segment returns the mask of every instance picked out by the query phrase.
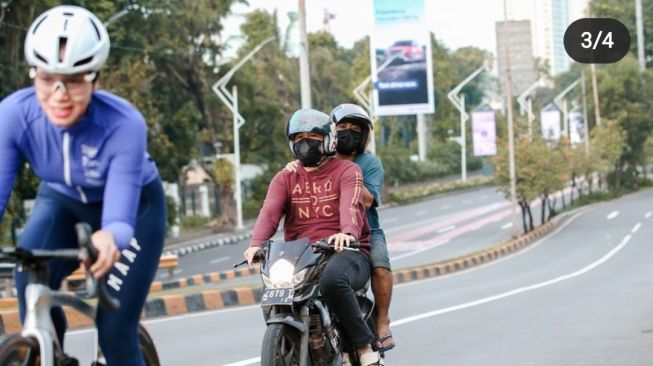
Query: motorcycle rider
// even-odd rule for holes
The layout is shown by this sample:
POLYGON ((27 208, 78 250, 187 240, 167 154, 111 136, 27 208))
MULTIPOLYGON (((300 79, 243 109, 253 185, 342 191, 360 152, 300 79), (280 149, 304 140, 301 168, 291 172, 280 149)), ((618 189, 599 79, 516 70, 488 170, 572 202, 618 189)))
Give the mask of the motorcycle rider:
POLYGON ((383 361, 378 352, 373 351, 371 343, 376 339, 362 318, 355 291, 363 288, 370 277, 370 231, 365 216, 365 209, 362 198, 363 178, 359 166, 347 160, 335 159, 337 138, 334 124, 330 122, 328 115, 313 109, 302 109, 295 112, 286 124, 286 134, 292 154, 300 163, 295 172, 284 170, 276 174, 270 183, 266 197, 255 225, 249 247, 243 254, 250 265, 261 244, 276 233, 280 220, 284 216, 284 240, 289 241, 308 237, 312 242, 328 237, 328 242, 334 244, 336 252, 330 259, 320 279, 320 286, 328 305, 332 308, 341 321, 342 326, 357 351, 361 365, 383 365, 383 361), (360 252, 349 251, 342 248, 356 241, 360 244, 360 252))
POLYGON ((376 317, 375 321, 377 333, 376 348, 380 351, 387 351, 394 348, 395 344, 390 329, 389 309, 392 293, 393 280, 386 240, 383 230, 380 226, 378 214, 376 208, 380 206, 384 173, 382 164, 376 156, 365 151, 373 131, 373 124, 367 112, 360 106, 353 104, 345 103, 334 108, 330 114, 331 122, 335 124, 338 138, 336 158, 354 161, 362 169, 364 186, 363 199, 366 209, 366 213, 371 232, 371 248, 370 257, 372 265, 372 289, 376 303, 376 317))
MULTIPOLYGON (((378 215, 376 209, 382 203, 380 198, 384 174, 382 164, 375 155, 366 152, 366 148, 369 142, 373 127, 372 121, 366 111, 360 106, 348 103, 344 103, 334 108, 330 114, 330 121, 336 125, 337 138, 336 157, 354 162, 361 168, 363 175, 363 201, 367 210, 366 214, 371 232, 371 243, 370 258, 372 266, 372 290, 374 294, 376 305, 376 316, 375 321, 377 333, 376 347, 377 351, 387 351, 396 347, 390 330, 389 307, 391 299, 393 280, 386 240, 383 230, 380 226, 378 215)), ((297 161, 293 161, 288 164, 285 169, 292 171, 296 171, 297 161)))

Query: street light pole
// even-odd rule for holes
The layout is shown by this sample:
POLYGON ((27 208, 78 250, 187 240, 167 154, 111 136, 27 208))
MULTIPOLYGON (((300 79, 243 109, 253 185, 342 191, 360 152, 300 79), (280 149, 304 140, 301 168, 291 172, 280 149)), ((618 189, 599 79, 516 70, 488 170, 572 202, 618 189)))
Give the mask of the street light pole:
POLYGON ((226 89, 226 85, 230 80, 236 71, 244 65, 249 60, 264 46, 275 39, 275 37, 269 37, 258 45, 242 59, 217 82, 213 85, 212 89, 221 100, 233 114, 234 142, 234 178, 235 182, 234 197, 236 204, 237 217, 236 220, 236 229, 243 229, 242 208, 242 204, 240 166, 240 151, 239 130, 246 121, 238 111, 237 87, 233 85, 231 93, 226 89))
POLYGON ((512 106, 512 85, 510 63, 510 53, 508 47, 505 48, 506 66, 506 87, 508 130, 509 164, 509 169, 510 191, 512 207, 511 213, 512 221, 512 228, 511 230, 513 238, 517 236, 516 219, 517 198, 516 197, 516 169, 515 158, 514 135, 514 126, 512 106))
POLYGON ((556 106, 562 111, 563 115, 563 123, 564 129, 563 134, 566 138, 569 136, 568 129, 568 115, 567 102, 563 98, 581 82, 581 77, 573 82, 559 94, 555 97, 553 101, 556 106))
POLYGON ((583 111, 584 127, 585 141, 584 146, 585 144, 585 149, 586 157, 589 157, 590 152, 589 139, 589 124, 587 114, 587 108, 586 87, 584 70, 581 69, 581 87, 582 93, 583 111))
POLYGON ((467 173, 466 164, 466 133, 465 122, 469 119, 469 115, 465 112, 465 101, 464 94, 458 95, 464 86, 483 71, 487 70, 487 66, 483 65, 477 69, 447 94, 449 99, 460 112, 460 125, 461 135, 456 137, 450 137, 450 139, 458 143, 461 147, 461 178, 463 182, 465 182, 467 173))
POLYGON ((299 4, 299 13, 300 47, 300 76, 301 98, 301 102, 302 108, 311 108, 312 103, 311 100, 310 77, 309 60, 309 48, 307 39, 306 22, 306 17, 305 0, 298 0, 299 4))
POLYGON ((638 52, 638 59, 641 72, 644 72, 646 68, 645 57, 644 40, 643 21, 642 8, 642 4, 641 0, 635 0, 636 6, 636 20, 638 52))
POLYGON ((528 135, 530 140, 532 137, 532 122, 534 121, 535 117, 532 111, 532 99, 528 97, 541 83, 543 79, 539 79, 526 89, 522 94, 517 97, 517 100, 520 106, 520 110, 522 115, 526 112, 528 124, 528 135))

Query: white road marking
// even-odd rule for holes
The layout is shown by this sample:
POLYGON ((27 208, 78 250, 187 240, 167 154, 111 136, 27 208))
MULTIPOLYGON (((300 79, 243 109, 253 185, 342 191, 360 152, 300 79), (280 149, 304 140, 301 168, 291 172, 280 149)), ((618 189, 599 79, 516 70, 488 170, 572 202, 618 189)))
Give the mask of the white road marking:
POLYGON ((639 230, 642 225, 641 223, 637 223, 633 228, 631 231, 633 235, 634 234, 639 230))
MULTIPOLYGON (((548 239, 556 235, 581 215, 588 210, 582 210, 573 216, 567 221, 547 236, 539 240, 530 246, 512 255, 475 267, 444 276, 435 277, 416 281, 399 284, 394 286, 396 288, 417 285, 425 282, 438 281, 454 277, 484 269, 488 267, 494 266, 505 261, 518 257, 532 250, 548 239)), ((255 309, 261 308, 257 305, 248 306, 240 308, 219 310, 209 312, 205 312, 183 315, 180 316, 146 321, 146 323, 162 322, 177 318, 181 318, 189 316, 200 316, 211 315, 216 313, 230 310, 233 311, 255 309)), ((241 365, 244 366, 258 362, 258 361, 247 364, 241 365)), ((239 362, 243 362, 256 359, 254 358, 239 362)), ((396 322, 392 322, 392 325, 396 325, 396 322)))
POLYGON ((417 212, 416 215, 419 216, 425 215, 429 213, 429 211, 427 210, 424 210, 417 212))
POLYGON ((612 212, 606 216, 608 220, 614 219, 615 218, 619 215, 619 211, 614 211, 612 212))
POLYGON ((462 203, 464 205, 469 204, 472 202, 469 200, 463 200, 462 203))
POLYGON ((526 292, 542 288, 561 282, 580 276, 592 270, 605 262, 624 248, 631 239, 630 233, 614 248, 600 259, 579 270, 550 280, 504 292, 496 295, 465 303, 412 316, 407 317, 391 322, 391 326, 397 326, 417 321, 423 319, 465 309, 492 302, 526 292))
POLYGON ((510 222, 506 224, 502 226, 501 225, 501 229, 505 229, 503 230, 511 228, 514 225, 512 224, 514 223, 510 222))
POLYGON ((215 259, 210 261, 211 264, 214 264, 222 262, 227 260, 231 258, 227 256, 228 257, 223 257, 215 259))
POLYGON ((449 242, 449 239, 447 239, 431 246, 430 246, 417 250, 406 253, 392 257, 389 259, 393 262, 413 256, 424 252, 432 249, 438 246, 443 245, 449 242))
POLYGON ((222 365, 224 366, 241 366, 252 365, 260 362, 260 357, 256 357, 254 358, 227 364, 222 365))
POLYGON ((456 228, 456 225, 452 225, 445 227, 437 231, 438 234, 441 234, 452 230, 456 228))
POLYGON ((645 218, 648 219, 653 213, 650 211, 646 213, 645 218))
POLYGON ((463 275, 501 264, 501 263, 521 256, 535 249, 547 240, 552 238, 562 231, 566 227, 569 225, 588 210, 584 209, 573 216, 567 221, 551 233, 525 248, 513 254, 467 269, 442 276, 438 276, 415 281, 393 285, 393 288, 407 287, 417 285, 428 282, 440 281, 463 275))

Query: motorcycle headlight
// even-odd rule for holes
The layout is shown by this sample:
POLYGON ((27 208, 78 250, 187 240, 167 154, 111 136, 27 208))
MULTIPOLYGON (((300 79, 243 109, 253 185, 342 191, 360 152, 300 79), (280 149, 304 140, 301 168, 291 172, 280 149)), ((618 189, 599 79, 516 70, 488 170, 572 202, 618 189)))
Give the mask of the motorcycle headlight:
POLYGON ((280 259, 274 263, 271 267, 269 272, 270 276, 270 281, 273 287, 290 287, 293 279, 294 270, 295 266, 285 259, 280 259))

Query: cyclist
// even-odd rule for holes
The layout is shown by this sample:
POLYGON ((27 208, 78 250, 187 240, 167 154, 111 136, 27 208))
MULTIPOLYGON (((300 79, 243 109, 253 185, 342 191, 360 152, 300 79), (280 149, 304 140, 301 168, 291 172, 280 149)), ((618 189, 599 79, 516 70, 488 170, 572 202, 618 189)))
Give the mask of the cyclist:
MULTIPOLYGON (((107 31, 100 20, 86 9, 75 6, 57 6, 41 14, 29 28, 25 42, 25 54, 34 86, 14 92, 0 103, 0 221, 4 212, 21 159, 26 159, 41 181, 33 211, 25 226, 19 245, 29 249, 74 247, 77 242, 73 225, 83 220, 93 227, 92 241, 99 254, 98 259, 89 269, 94 277, 99 278, 106 274, 108 292, 122 303, 120 309, 112 313, 99 308, 96 320, 101 348, 109 365, 144 365, 138 342, 138 323, 150 285, 157 269, 166 231, 166 211, 165 196, 156 166, 146 153, 147 133, 145 120, 136 108, 123 99, 109 92, 97 90, 100 71, 109 54, 110 43, 107 31)), ((62 279, 76 269, 78 262, 53 261, 50 266, 50 287, 58 288, 62 279)), ((15 272, 21 319, 25 317, 25 300, 26 274, 18 267, 15 272)), ((66 322, 63 310, 58 307, 51 312, 59 340, 63 344, 66 322)), ((76 365, 76 360, 68 358, 65 364, 76 365)))
POLYGON ((244 253, 245 258, 251 263, 262 242, 270 238, 275 234, 282 216, 284 216, 284 236, 286 241, 308 237, 312 242, 326 237, 336 247, 336 253, 329 261, 320 279, 320 285, 329 305, 339 317, 345 331, 356 348, 363 366, 384 364, 378 352, 373 352, 371 344, 375 338, 360 315, 360 310, 354 291, 363 288, 370 276, 369 243, 369 227, 365 218, 362 197, 362 174, 359 167, 350 161, 335 159, 336 138, 335 125, 330 122, 328 115, 312 109, 302 109, 294 113, 286 125, 286 133, 292 154, 300 163, 295 172, 284 170, 278 173, 271 182, 266 197, 254 228, 249 248, 244 253), (360 252, 347 251, 342 248, 357 240, 361 246, 360 252))
MULTIPOLYGON (((361 168, 363 175, 363 201, 367 210, 366 214, 371 232, 371 241, 370 258, 372 265, 372 288, 376 303, 376 317, 375 321, 377 332, 376 349, 380 351, 387 351, 394 348, 395 344, 390 330, 389 307, 392 293, 393 279, 385 235, 380 226, 377 210, 381 203, 381 192, 384 174, 381 162, 372 154, 366 152, 366 148, 369 142, 373 127, 372 121, 366 111, 358 105, 346 103, 337 106, 330 112, 330 121, 336 125, 337 136, 336 157, 354 162, 361 168)), ((297 163, 291 162, 285 168, 294 172, 297 163)))
POLYGON ((389 308, 392 292, 393 280, 386 240, 383 230, 380 226, 378 214, 376 208, 380 206, 384 173, 382 164, 375 155, 366 152, 367 145, 370 140, 369 136, 373 131, 373 124, 367 112, 358 105, 345 103, 334 108, 330 114, 330 119, 336 126, 338 141, 336 148, 338 158, 352 161, 359 165, 362 171, 364 188, 363 193, 364 204, 367 209, 366 214, 371 232, 371 248, 370 257, 372 265, 372 288, 377 306, 375 323, 377 328, 377 335, 376 348, 380 351, 387 351, 394 348, 395 344, 390 329, 389 308))

